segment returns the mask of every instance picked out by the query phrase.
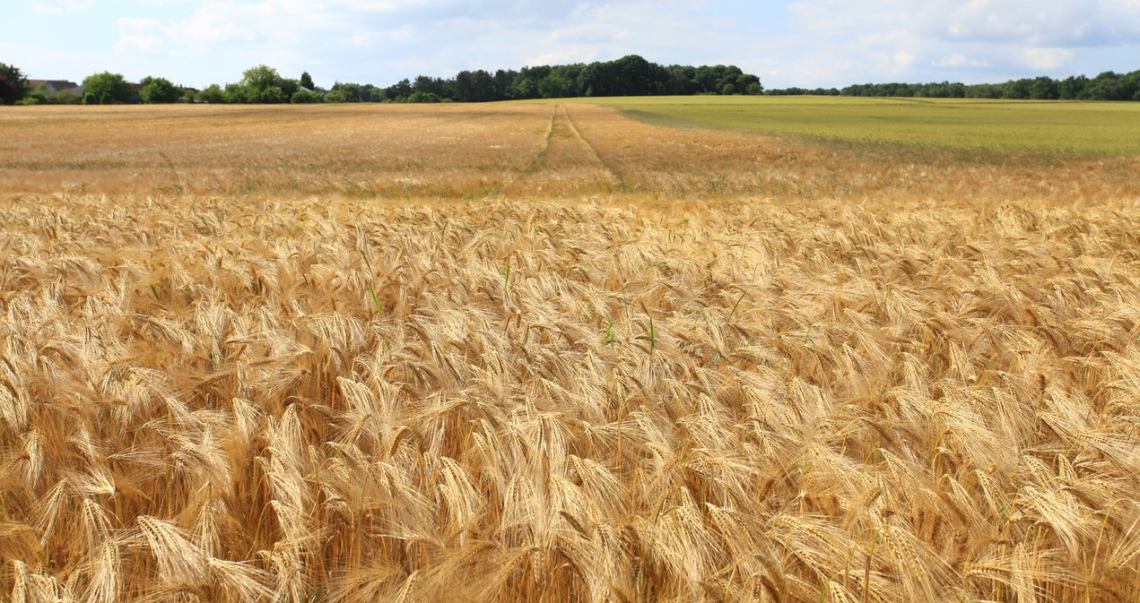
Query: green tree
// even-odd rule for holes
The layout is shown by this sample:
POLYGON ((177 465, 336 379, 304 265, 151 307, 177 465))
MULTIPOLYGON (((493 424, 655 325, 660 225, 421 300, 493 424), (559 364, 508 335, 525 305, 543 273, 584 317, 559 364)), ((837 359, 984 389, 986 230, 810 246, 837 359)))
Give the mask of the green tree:
POLYGON ((410 82, 411 81, 405 78, 394 85, 384 90, 384 96, 395 101, 400 103, 407 102, 408 97, 412 94, 413 90, 410 82))
POLYGON ((306 88, 310 90, 315 90, 315 85, 310 75, 307 71, 302 73, 301 77, 299 82, 300 86, 306 88))
POLYGON ((440 103, 443 99, 433 92, 425 92, 417 90, 408 97, 407 102, 412 103, 440 103))
POLYGON ((231 102, 267 104, 285 103, 291 99, 284 89, 290 85, 280 76, 276 70, 265 65, 259 65, 243 72, 243 78, 237 86, 232 88, 227 85, 227 92, 232 100, 231 102))
POLYGON ((131 102, 133 94, 132 86, 121 75, 108 72, 88 76, 83 82, 85 89, 83 100, 84 104, 123 104, 131 102))
POLYGON ((1089 79, 1085 76, 1070 76, 1059 82, 1059 98, 1065 100, 1074 100, 1082 98, 1088 85, 1089 79))
POLYGON ((494 76, 484 70, 478 70, 473 72, 462 71, 455 77, 455 85, 457 96, 456 100, 463 102, 482 102, 498 100, 498 95, 494 76))
POLYGON ((7 104, 12 104, 18 102, 27 94, 28 90, 27 79, 16 66, 0 63, 0 103, 7 104))
POLYGON ((216 84, 214 84, 195 94, 195 100, 206 103, 217 104, 226 102, 224 93, 220 86, 216 84))
POLYGON ((337 82, 325 96, 325 101, 332 103, 355 103, 362 102, 363 88, 361 85, 353 83, 343 83, 337 82))
POLYGON ((344 89, 339 88, 335 88, 327 93, 324 98, 324 102, 337 104, 346 103, 359 102, 359 98, 353 95, 348 94, 344 89))
POLYGON ((760 83, 760 79, 757 75, 743 73, 736 78, 734 84, 738 93, 753 95, 759 94, 763 89, 760 83))
POLYGON ((293 94, 294 94, 300 90, 300 84, 298 80, 286 78, 284 78, 279 81, 278 85, 284 93, 287 99, 291 98, 293 94))
POLYGON ((613 63, 613 69, 609 72, 615 80, 612 85, 613 93, 626 96, 642 96, 654 94, 659 67, 638 55, 629 55, 619 59, 613 63))
POLYGON ((1003 97, 1007 99, 1029 99, 1031 95, 1033 80, 1025 78, 1017 80, 1011 80, 1005 85, 1003 97))
POLYGON ((271 87, 278 86, 280 76, 276 70, 265 65, 259 65, 243 72, 243 78, 240 83, 243 85, 255 90, 262 90, 271 87))
POLYGON ((544 98, 568 98, 577 96, 577 78, 571 76, 562 70, 555 70, 537 82, 537 89, 540 95, 544 98))
POLYGON ((299 90, 292 95, 291 100, 291 104, 314 104, 324 102, 320 94, 311 90, 299 90))
POLYGON ((1085 92, 1085 97, 1091 100, 1129 100, 1131 96, 1128 89, 1122 85, 1121 79, 1119 75, 1112 71, 1107 71, 1098 75, 1089 82, 1085 92))
POLYGON ((1060 90, 1057 82, 1049 77, 1038 77, 1033 82, 1030 89, 1030 98, 1037 100, 1055 100, 1059 98, 1060 90))
POLYGON ((140 93, 141 100, 145 103, 152 104, 168 104, 178 102, 182 97, 182 91, 165 78, 148 78, 149 80, 140 93))

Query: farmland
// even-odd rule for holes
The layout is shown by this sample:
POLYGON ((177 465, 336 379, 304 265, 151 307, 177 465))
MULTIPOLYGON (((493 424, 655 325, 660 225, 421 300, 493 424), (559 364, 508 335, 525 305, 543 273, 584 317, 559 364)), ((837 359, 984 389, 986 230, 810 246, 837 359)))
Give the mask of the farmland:
POLYGON ((678 119, 713 125, 752 129, 772 133, 807 135, 822 138, 963 148, 1103 154, 1140 154, 1140 108, 1130 103, 1065 103, 1041 101, 905 98, 765 97, 732 96, 698 98, 676 97, 656 97, 604 99, 605 104, 678 119))
POLYGON ((1085 153, 829 140, 685 123, 598 104, 525 104, 353 107, 28 108, 0 113, 0 542, 0 601, 182 601, 1131 601, 1140 596, 1140 234, 1140 159, 1106 147, 1085 153))
MULTIPOLYGON (((709 129, 630 119, 622 109, 583 104, 531 104, 484 105, 254 106, 95 107, 55 108, 0 112, 0 193, 155 195, 311 195, 380 198, 478 199, 503 195, 516 199, 618 194, 667 198, 736 195, 797 200, 811 198, 983 201, 1090 201, 1136 197, 1140 184, 1137 155, 1112 154, 1120 139, 1107 136, 1091 154, 1071 155, 1042 150, 1000 151, 949 145, 952 136, 935 145, 882 144, 858 140, 824 141, 732 129, 709 129)), ((722 112, 726 106, 710 101, 705 119, 741 119, 722 112)), ((817 119, 815 100, 803 98, 799 121, 817 119)), ((882 120, 894 114, 891 105, 877 105, 882 120)), ((1066 105, 1075 117, 1086 113, 1085 105, 1066 105)), ((1118 130, 1127 132, 1137 120, 1120 119, 1118 130)), ((938 129, 928 124, 918 129, 930 136, 938 129)), ((975 138, 990 131, 989 125, 976 128, 975 138)), ((877 129, 860 125, 865 139, 877 129)), ((855 100, 858 109, 873 101, 855 100)))

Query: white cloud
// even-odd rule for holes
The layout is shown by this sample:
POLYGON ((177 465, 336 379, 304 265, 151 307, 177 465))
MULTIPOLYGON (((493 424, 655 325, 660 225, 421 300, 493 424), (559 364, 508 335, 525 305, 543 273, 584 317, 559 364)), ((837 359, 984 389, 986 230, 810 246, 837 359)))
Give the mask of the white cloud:
MULTIPOLYGON (((1140 0, 1036 0, 1031 3, 1020 0, 798 0, 787 5, 788 20, 799 37, 811 40, 814 46, 800 44, 792 53, 812 56, 815 62, 830 56, 838 67, 829 70, 832 81, 881 81, 885 79, 990 81, 1041 74, 1066 75, 1088 56, 1115 56, 1131 47, 1134 55, 1140 41, 1140 0), (914 58, 909 62, 900 53, 914 58)), ((785 38, 795 44, 795 34, 785 38)))
POLYGON ((1003 43, 1027 43, 1031 44, 1084 45, 1103 43, 1107 41, 1108 23, 1099 7, 1069 0, 1037 0, 1031 4, 1016 0, 973 0, 949 11, 946 35, 952 39, 958 40, 1003 43))
MULTIPOLYGON (((264 62, 293 77, 307 70, 322 84, 338 80, 386 84, 418 74, 449 76, 462 69, 487 69, 611 59, 635 52, 659 63, 732 63, 761 76, 766 87, 835 86, 872 81, 1000 81, 1012 77, 1133 69, 1140 45, 1140 0, 873 0, 403 0, 32 0, 21 12, 59 14, 51 19, 68 24, 70 34, 49 44, 116 58, 102 69, 163 74, 196 85, 236 80, 244 68, 264 62)), ((49 43, 23 35, 6 41, 46 47, 49 43)), ((25 64, 39 63, 38 56, 11 57, 25 64)))
POLYGON ((1021 56, 1024 64, 1033 69, 1049 71, 1065 67, 1072 63, 1076 54, 1073 50, 1062 48, 1026 48, 1021 50, 1021 56))
POLYGON ((120 33, 119 39, 115 46, 115 53, 139 53, 152 54, 160 51, 163 46, 164 27, 161 22, 153 19, 137 18, 123 18, 117 20, 120 33))
POLYGON ((892 61, 893 65, 903 68, 908 68, 914 64, 916 58, 914 54, 905 51, 901 51, 894 54, 892 61))
POLYGON ((33 0, 32 7, 33 12, 44 14, 58 14, 90 9, 95 5, 96 0, 33 0))
POLYGON ((531 57, 523 60, 524 64, 529 65, 551 65, 581 63, 587 63, 596 60, 597 53, 591 46, 574 46, 572 47, 531 57))
POLYGON ((948 56, 944 56, 932 65, 936 67, 956 68, 967 67, 986 67, 990 65, 988 62, 971 59, 963 54, 953 54, 948 56))
POLYGON ((0 41, 0 56, 23 57, 17 64, 27 77, 37 79, 69 79, 80 83, 86 75, 109 70, 114 71, 113 65, 115 56, 88 50, 74 50, 49 46, 37 46, 0 41))

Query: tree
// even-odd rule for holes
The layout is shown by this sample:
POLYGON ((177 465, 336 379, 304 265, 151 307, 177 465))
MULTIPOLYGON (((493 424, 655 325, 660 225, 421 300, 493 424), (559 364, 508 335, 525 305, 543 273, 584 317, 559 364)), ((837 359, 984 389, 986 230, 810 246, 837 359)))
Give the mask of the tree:
POLYGON ((201 91, 195 96, 195 101, 207 103, 216 104, 225 103, 225 96, 223 91, 219 85, 214 84, 201 91))
POLYGON ((564 70, 556 69, 538 82, 537 87, 540 96, 544 98, 567 98, 577 96, 577 84, 576 77, 572 77, 564 70))
POLYGON ((1030 98, 1037 100, 1055 100, 1059 98, 1059 87, 1056 81, 1048 77, 1043 76, 1035 79, 1032 84, 1030 90, 1030 98))
POLYGON ((83 82, 85 89, 83 100, 84 104, 123 104, 131 102, 133 94, 132 86, 119 74, 113 74, 109 72, 105 72, 88 76, 83 82))
POLYGON ((455 77, 455 86, 457 96, 456 100, 463 102, 483 102, 497 100, 494 77, 489 73, 483 70, 478 70, 474 72, 462 71, 455 77))
POLYGON ((330 103, 356 103, 360 102, 359 96, 354 93, 352 89, 337 83, 324 97, 325 102, 330 103))
POLYGON ((153 104, 168 104, 178 102, 182 97, 182 91, 164 78, 148 78, 150 81, 146 83, 140 94, 140 98, 144 103, 153 104))
POLYGON ((307 71, 302 73, 299 83, 301 87, 306 88, 310 90, 315 90, 315 85, 310 75, 307 71))
POLYGON ((13 104, 20 100, 27 94, 28 90, 27 79, 17 67, 2 63, 0 63, 0 103, 7 104, 13 104))
POLYGON ((292 95, 291 100, 291 104, 312 104, 321 103, 323 100, 320 94, 311 90, 299 90, 292 95))
POLYGON ((227 87, 227 91, 234 102, 270 104, 289 102, 290 97, 285 89, 291 87, 289 82, 283 80, 276 70, 265 65, 259 65, 243 72, 243 80, 234 88, 227 87))
POLYGON ((1026 78, 1008 81, 1005 87, 1003 97, 1007 99, 1013 99, 1020 100, 1029 99, 1031 95, 1033 81, 1026 78))
POLYGON ((420 90, 417 90, 408 97, 407 102, 412 103, 438 103, 444 101, 438 95, 433 92, 424 92, 420 90))
POLYGON ((743 73, 736 78, 734 83, 736 90, 740 93, 752 95, 759 95, 763 90, 759 77, 755 75, 743 73))
POLYGON ((614 62, 611 74, 616 80, 611 91, 616 94, 626 96, 643 96, 653 94, 656 86, 658 66, 637 55, 628 55, 614 62))
POLYGON ((407 102, 408 97, 412 94, 413 90, 410 81, 406 78, 384 90, 384 96, 397 102, 407 102))
POLYGON ((1089 80, 1086 76, 1070 76, 1059 82, 1059 98, 1065 100, 1074 100, 1082 98, 1084 96, 1089 80))
POLYGON ((1085 92, 1085 97, 1091 100, 1129 100, 1132 96, 1131 92, 1123 83, 1120 76, 1111 70, 1098 75, 1089 82, 1085 92))

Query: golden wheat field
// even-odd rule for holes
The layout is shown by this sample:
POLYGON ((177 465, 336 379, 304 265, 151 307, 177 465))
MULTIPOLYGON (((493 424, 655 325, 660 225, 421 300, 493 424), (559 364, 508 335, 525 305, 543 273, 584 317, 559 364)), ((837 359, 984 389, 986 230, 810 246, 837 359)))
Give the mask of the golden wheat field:
POLYGON ((1140 597, 1140 163, 1137 157, 1073 156, 840 143, 686 126, 590 105, 455 105, 419 107, 17 109, 0 115, 0 509, 0 601, 277 601, 718 602, 1135 601, 1140 597))

